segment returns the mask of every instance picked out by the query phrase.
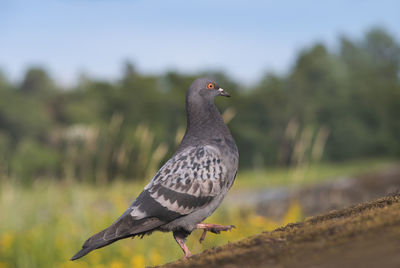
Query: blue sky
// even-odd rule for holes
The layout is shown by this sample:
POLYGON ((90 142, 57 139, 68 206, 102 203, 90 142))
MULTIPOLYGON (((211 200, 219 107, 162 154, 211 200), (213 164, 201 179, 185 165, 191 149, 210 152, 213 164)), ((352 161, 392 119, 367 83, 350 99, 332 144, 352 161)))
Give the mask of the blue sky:
POLYGON ((256 82, 266 71, 284 72, 293 64, 297 52, 319 40, 334 48, 338 36, 342 34, 357 38, 361 37, 372 26, 383 26, 400 41, 400 1, 372 1, 366 0, 340 1, 217 1, 205 0, 201 1, 109 0, 4 0, 0 2, 0 69, 9 77, 14 80, 20 79, 28 67, 34 65, 44 66, 56 80, 63 84, 73 84, 81 72, 97 78, 116 79, 120 76, 123 64, 127 60, 133 62, 139 71, 146 73, 159 73, 168 70, 177 70, 183 72, 196 72, 207 69, 226 71, 236 81, 246 83, 256 82))

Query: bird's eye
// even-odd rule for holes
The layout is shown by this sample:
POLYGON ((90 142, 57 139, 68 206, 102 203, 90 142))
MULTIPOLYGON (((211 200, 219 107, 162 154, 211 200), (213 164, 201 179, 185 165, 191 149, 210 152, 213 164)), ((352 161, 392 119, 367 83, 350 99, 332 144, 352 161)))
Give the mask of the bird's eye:
POLYGON ((211 90, 212 89, 214 89, 214 84, 212 83, 208 83, 207 88, 211 90))

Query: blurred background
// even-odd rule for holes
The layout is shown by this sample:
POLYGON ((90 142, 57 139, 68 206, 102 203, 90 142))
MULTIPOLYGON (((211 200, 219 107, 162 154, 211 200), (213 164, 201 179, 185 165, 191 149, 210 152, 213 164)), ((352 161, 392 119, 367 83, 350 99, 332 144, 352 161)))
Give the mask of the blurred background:
POLYGON ((238 226, 234 231, 219 236, 209 235, 203 245, 198 244, 199 233, 193 233, 188 245, 195 252, 300 220, 304 217, 377 197, 398 189, 400 172, 397 166, 400 152, 400 5, 395 1, 331 1, 324 3, 316 1, 293 2, 289 1, 205 1, 189 3, 182 1, 125 1, 93 0, 21 1, 0 2, 0 239, 0 267, 140 267, 160 264, 177 259, 182 255, 171 234, 155 234, 142 240, 122 241, 89 255, 80 262, 67 261, 89 236, 107 226, 124 211, 165 160, 171 156, 183 135, 185 128, 184 98, 186 90, 195 78, 206 75, 215 77, 233 98, 215 100, 237 143, 240 155, 240 172, 226 202, 209 220, 238 226))

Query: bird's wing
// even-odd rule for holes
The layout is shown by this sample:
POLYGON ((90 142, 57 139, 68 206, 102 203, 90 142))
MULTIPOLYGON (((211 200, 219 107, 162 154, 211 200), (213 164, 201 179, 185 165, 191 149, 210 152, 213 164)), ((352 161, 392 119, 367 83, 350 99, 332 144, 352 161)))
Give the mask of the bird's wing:
POLYGON ((203 207, 210 203, 222 190, 225 184, 227 167, 222 161, 220 152, 218 148, 207 145, 187 148, 174 156, 160 169, 138 198, 132 205, 130 215, 137 219, 149 217, 156 217, 164 222, 168 222, 181 216, 186 215, 203 207))

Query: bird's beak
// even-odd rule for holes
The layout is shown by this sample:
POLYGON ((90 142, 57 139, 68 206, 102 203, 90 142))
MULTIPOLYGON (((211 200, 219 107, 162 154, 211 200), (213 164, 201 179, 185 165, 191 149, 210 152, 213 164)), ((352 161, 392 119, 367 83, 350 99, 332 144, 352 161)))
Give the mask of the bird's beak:
POLYGON ((219 91, 219 95, 221 96, 230 97, 230 94, 225 91, 221 88, 219 88, 218 91, 219 91))

